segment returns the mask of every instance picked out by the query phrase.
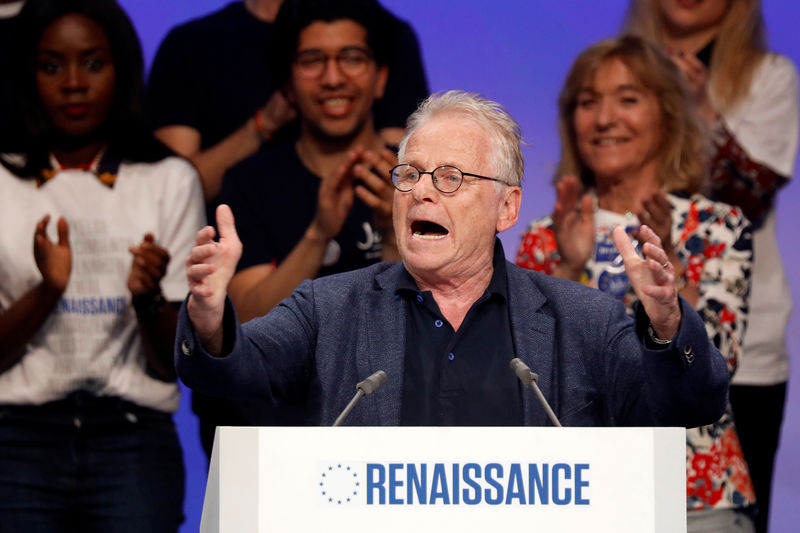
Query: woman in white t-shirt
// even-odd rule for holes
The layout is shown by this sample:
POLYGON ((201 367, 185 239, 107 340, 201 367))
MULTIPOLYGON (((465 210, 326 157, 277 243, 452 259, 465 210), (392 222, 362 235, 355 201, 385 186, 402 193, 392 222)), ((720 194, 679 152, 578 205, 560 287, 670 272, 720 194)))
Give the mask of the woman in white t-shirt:
MULTIPOLYGON (((680 79, 680 73, 667 56, 641 38, 628 36, 599 43, 581 53, 571 68, 558 102, 562 151, 554 214, 534 221, 523 236, 516 264, 590 285, 623 301, 631 313, 636 300, 610 233, 620 224, 636 239, 641 223, 650 226, 659 236, 672 265, 683 305, 692 305, 703 318, 709 337, 728 361, 731 372, 735 366, 746 324, 752 250, 750 225, 739 209, 702 196, 706 175, 706 143, 703 128, 694 115, 689 96, 680 79)), ((687 430, 687 503, 690 531, 700 510, 712 510, 729 531, 750 532, 753 527, 748 511, 755 499, 729 409, 716 424, 687 430)))
POLYGON ((652 40, 665 48, 684 75, 696 102, 699 115, 713 132, 714 154, 711 163, 711 198, 739 206, 754 226, 754 256, 750 321, 737 371, 733 378, 730 397, 744 452, 751 471, 759 510, 756 520, 757 532, 766 533, 772 474, 782 421, 789 367, 786 339, 786 330, 791 309, 791 293, 777 246, 775 209, 776 193, 791 179, 798 145, 798 83, 796 70, 788 58, 768 52, 759 0, 708 0, 701 2, 685 2, 677 0, 632 0, 627 19, 627 30, 652 40))
POLYGON ((204 218, 201 188, 192 165, 174 156, 147 131, 141 114, 142 56, 135 30, 114 0, 29 0, 21 12, 13 77, 25 128, 15 132, 14 154, 0 146, 0 257, 0 531, 121 531, 176 532, 182 520, 184 472, 182 456, 172 417, 179 397, 172 357, 177 307, 188 289, 181 268, 204 218))

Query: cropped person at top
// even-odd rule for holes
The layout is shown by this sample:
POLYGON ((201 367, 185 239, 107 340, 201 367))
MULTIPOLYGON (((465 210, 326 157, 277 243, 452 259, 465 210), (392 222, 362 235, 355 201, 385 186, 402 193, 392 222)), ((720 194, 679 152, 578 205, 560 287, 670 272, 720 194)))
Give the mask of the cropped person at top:
POLYGON ((682 72, 694 96, 699 115, 712 130, 715 152, 711 164, 711 198, 739 206, 755 227, 753 239, 754 256, 750 324, 743 340, 743 349, 731 387, 731 402, 743 448, 753 478, 759 512, 756 518, 757 532, 766 533, 773 468, 780 435, 789 371, 786 331, 792 306, 790 289, 776 239, 776 209, 778 192, 792 177, 798 145, 798 82, 796 68, 788 58, 768 51, 763 18, 759 0, 711 0, 689 3, 672 0, 631 0, 626 29, 653 41, 665 48, 682 72))
MULTIPOLYGON (((676 68, 665 54, 639 37, 626 36, 596 44, 581 53, 572 66, 559 99, 559 129, 562 135, 562 156, 556 185, 557 199, 552 216, 536 219, 524 233, 516 264, 559 277, 579 281, 621 300, 632 314, 637 297, 622 267, 622 258, 613 245, 612 231, 621 224, 636 240, 641 238, 639 226, 646 223, 658 234, 675 273, 677 290, 702 316, 709 338, 727 359, 729 371, 734 371, 746 325, 752 255, 751 226, 738 208, 710 200, 701 194, 706 181, 706 138, 676 68)), ((687 430, 687 494, 689 510, 707 509, 724 510, 723 515, 752 527, 748 512, 754 501, 753 491, 730 412, 714 424, 687 430)), ((696 514, 690 511, 690 532, 696 514)))

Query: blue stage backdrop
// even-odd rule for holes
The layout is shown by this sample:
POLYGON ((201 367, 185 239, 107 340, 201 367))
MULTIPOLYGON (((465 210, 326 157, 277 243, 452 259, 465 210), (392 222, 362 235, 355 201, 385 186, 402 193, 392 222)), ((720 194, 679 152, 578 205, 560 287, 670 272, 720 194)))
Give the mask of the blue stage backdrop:
MULTIPOLYGON (((516 251, 521 234, 528 220, 551 211, 554 198, 550 180, 558 158, 558 142, 556 130, 556 101, 566 70, 579 51, 596 41, 617 34, 627 0, 503 0, 492 2, 484 0, 463 0, 456 2, 421 0, 383 0, 384 4, 400 17, 411 22, 419 37, 431 90, 459 89, 478 92, 505 105, 522 126, 527 143, 525 150, 526 168, 522 211, 519 224, 503 235, 503 242, 510 257, 516 251)), ((795 532, 800 518, 800 452, 795 443, 800 442, 800 367, 796 360, 800 347, 800 318, 796 313, 790 324, 789 350, 795 357, 777 466, 772 511, 772 532, 795 532)), ((227 0, 120 0, 138 27, 148 67, 160 42, 172 26, 221 8, 227 0)), ((187 479, 186 520, 182 531, 197 531, 205 485, 206 462, 198 443, 196 421, 190 411, 188 401, 183 401, 177 419, 186 455, 187 479)), ((800 252, 794 232, 800 224, 800 212, 795 206, 800 200, 800 185, 791 183, 780 193, 778 211, 778 232, 781 249, 789 274, 794 302, 800 301, 800 252)), ((797 37, 797 22, 800 18, 800 3, 790 0, 766 0, 764 5, 771 47, 800 64, 800 41, 797 37)))

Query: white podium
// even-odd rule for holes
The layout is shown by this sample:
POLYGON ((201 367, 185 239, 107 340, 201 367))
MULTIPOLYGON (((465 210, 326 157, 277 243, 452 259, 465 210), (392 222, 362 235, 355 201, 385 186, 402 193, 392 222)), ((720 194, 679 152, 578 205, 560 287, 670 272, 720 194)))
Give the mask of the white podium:
POLYGON ((684 428, 428 428, 374 427, 253 428, 221 427, 216 432, 200 529, 201 533, 330 532, 374 531, 387 532, 477 532, 522 529, 546 532, 680 533, 686 531, 685 436, 684 428))

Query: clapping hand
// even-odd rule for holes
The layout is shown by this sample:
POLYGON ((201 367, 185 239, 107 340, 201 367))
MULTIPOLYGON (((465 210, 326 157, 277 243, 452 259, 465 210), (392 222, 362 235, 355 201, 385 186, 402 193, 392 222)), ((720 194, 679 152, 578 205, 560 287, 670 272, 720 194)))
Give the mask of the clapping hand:
POLYGON ((54 243, 47 236, 46 229, 50 220, 50 215, 46 215, 37 223, 34 235, 34 256, 37 267, 42 276, 45 286, 60 293, 65 291, 70 278, 71 268, 71 250, 69 242, 69 229, 66 221, 62 216, 57 222, 58 242, 54 243))
POLYGON ((671 262, 677 259, 672 243, 672 208, 666 195, 662 190, 658 190, 651 196, 644 199, 642 203, 642 210, 636 214, 641 224, 646 224, 659 237, 661 245, 671 262))
POLYGON ((390 149, 384 149, 381 154, 366 150, 360 151, 360 161, 353 168, 355 176, 361 180, 363 184, 356 185, 355 192, 364 203, 373 209, 378 225, 382 231, 391 230, 393 198, 395 189, 388 177, 393 167, 397 165, 397 157, 390 149))
POLYGON ((165 275, 170 258, 169 253, 155 242, 153 233, 147 233, 139 245, 130 247, 129 250, 133 257, 132 263, 128 278, 127 286, 134 297, 161 290, 159 284, 165 275))
POLYGON ((363 183, 355 185, 355 194, 367 205, 372 209, 376 228, 381 234, 383 238, 383 260, 400 260, 396 245, 392 214, 395 189, 389 177, 391 171, 398 163, 397 156, 390 149, 384 149, 380 154, 367 150, 361 153, 360 162, 354 166, 354 174, 363 183))
POLYGON ((324 239, 330 239, 339 234, 351 209, 356 195, 373 210, 379 229, 383 232, 392 232, 392 205, 394 188, 388 178, 391 169, 396 163, 396 158, 392 152, 387 149, 380 155, 357 146, 348 153, 346 161, 331 174, 322 178, 318 195, 318 207, 312 226, 317 234, 324 239), (361 184, 355 184, 356 179, 360 180, 361 184))
POLYGON ((337 167, 334 172, 322 177, 318 193, 317 211, 310 227, 311 232, 315 237, 325 241, 332 239, 340 233, 354 202, 354 193, 353 182, 355 178, 353 169, 360 159, 360 150, 352 150, 348 154, 345 162, 337 167))
POLYGON ((699 114, 709 124, 714 122, 717 117, 717 113, 711 103, 708 93, 708 86, 709 74, 708 69, 695 55, 676 49, 667 49, 667 53, 679 69, 683 74, 690 93, 693 97, 696 103, 699 114))
POLYGON ((556 185, 557 197, 552 216, 554 236, 557 244, 561 262, 554 273, 556 276, 577 281, 590 257, 595 245, 594 209, 592 197, 588 194, 581 194, 581 187, 578 179, 573 176, 563 176, 556 185))

